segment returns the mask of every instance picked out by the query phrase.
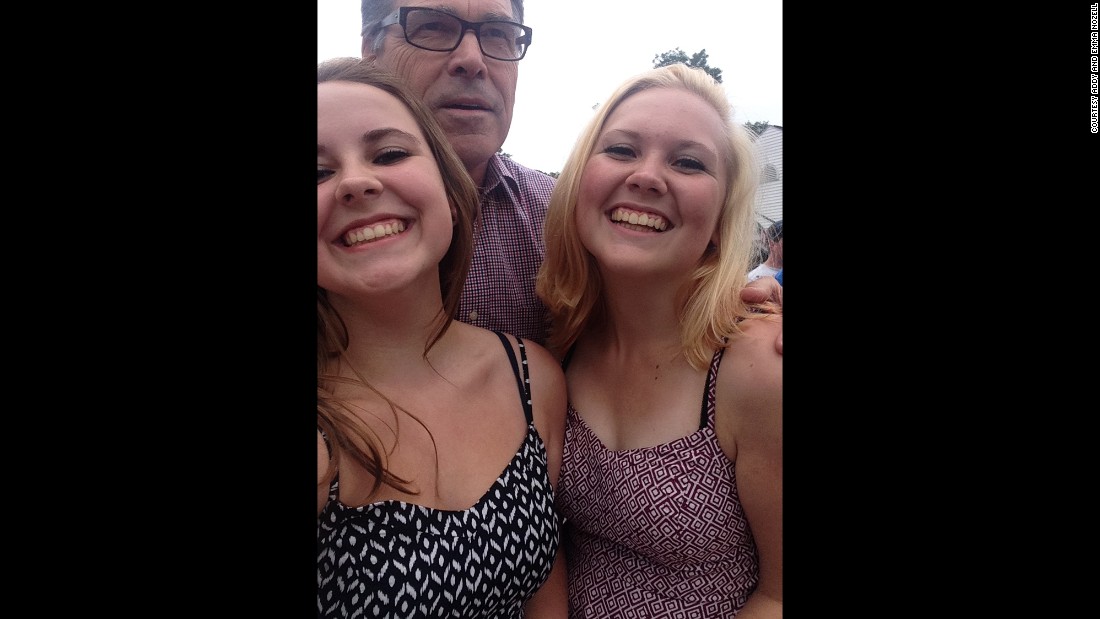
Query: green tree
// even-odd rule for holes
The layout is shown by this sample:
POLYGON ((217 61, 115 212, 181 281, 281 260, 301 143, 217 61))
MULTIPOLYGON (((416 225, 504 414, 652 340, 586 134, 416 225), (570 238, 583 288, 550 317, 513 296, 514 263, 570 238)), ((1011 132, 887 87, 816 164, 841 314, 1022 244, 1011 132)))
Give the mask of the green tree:
POLYGON ((681 63, 694 67, 702 69, 714 78, 716 82, 721 83, 723 78, 721 78, 722 70, 718 68, 713 68, 708 65, 708 57, 704 48, 690 57, 678 47, 663 53, 655 55, 653 59, 653 67, 656 68, 681 63))
POLYGON ((760 121, 758 122, 745 122, 744 126, 754 132, 758 136, 762 134, 765 129, 769 126, 769 121, 760 121))
MULTIPOLYGON (((716 82, 722 83, 721 75, 722 69, 708 66, 708 56, 704 48, 690 57, 678 47, 663 53, 655 55, 653 59, 653 69, 678 63, 702 69, 714 78, 716 82)), ((768 120, 760 122, 745 122, 744 126, 750 130, 756 135, 760 135, 769 124, 768 120)))

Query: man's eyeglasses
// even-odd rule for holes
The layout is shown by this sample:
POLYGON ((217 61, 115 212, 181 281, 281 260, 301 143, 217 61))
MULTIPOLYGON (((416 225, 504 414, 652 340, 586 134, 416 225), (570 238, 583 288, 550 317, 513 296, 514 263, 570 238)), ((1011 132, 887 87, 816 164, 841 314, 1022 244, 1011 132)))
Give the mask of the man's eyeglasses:
POLYGON ((458 47, 466 30, 473 30, 483 53, 490 58, 507 61, 517 61, 523 58, 532 39, 532 29, 521 24, 505 21, 470 22, 444 12, 422 7, 401 7, 398 12, 380 22, 383 28, 399 23, 403 28, 405 40, 411 45, 425 50, 445 52, 452 51, 458 47))

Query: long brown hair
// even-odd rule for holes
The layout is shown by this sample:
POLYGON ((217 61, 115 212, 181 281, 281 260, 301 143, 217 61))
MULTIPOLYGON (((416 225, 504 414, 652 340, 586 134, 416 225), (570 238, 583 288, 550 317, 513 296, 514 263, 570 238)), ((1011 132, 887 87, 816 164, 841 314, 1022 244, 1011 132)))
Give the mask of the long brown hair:
MULTIPOLYGON (((444 334, 453 320, 469 268, 473 251, 473 222, 479 202, 478 190, 429 109, 395 76, 375 67, 359 58, 347 57, 327 60, 318 64, 318 82, 341 81, 360 83, 375 87, 395 97, 409 110, 419 126, 438 165, 449 203, 457 213, 450 246, 439 264, 439 276, 444 305, 423 350, 424 357, 444 334)), ((336 474, 335 463, 345 454, 375 476, 371 496, 384 484, 412 493, 408 481, 392 475, 386 466, 385 451, 380 448, 381 441, 358 417, 352 405, 333 396, 335 383, 353 381, 376 393, 386 401, 395 415, 400 411, 414 417, 372 386, 366 377, 357 372, 354 380, 327 371, 345 354, 349 344, 349 336, 344 321, 327 299, 327 292, 318 285, 317 294, 318 339, 317 343, 318 395, 318 427, 328 438, 330 457, 323 483, 330 483, 336 474)))

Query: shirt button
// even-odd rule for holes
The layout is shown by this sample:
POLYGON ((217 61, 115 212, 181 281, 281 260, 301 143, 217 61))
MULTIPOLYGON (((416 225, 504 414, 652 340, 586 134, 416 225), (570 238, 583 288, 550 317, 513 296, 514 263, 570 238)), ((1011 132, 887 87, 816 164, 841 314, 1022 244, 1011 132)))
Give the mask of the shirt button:
POLYGON ((470 322, 471 321, 476 321, 478 317, 478 314, 476 310, 474 310, 470 312, 468 317, 470 322))

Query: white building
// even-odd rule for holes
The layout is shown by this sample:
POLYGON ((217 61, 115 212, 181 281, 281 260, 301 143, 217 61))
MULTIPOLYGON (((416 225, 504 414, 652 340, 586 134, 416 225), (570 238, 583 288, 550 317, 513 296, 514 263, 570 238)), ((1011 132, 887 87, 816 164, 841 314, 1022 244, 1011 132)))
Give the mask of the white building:
POLYGON ((767 229, 772 223, 783 219, 783 127, 770 124, 756 139, 760 156, 761 174, 761 183, 757 193, 756 218, 762 228, 767 229))

